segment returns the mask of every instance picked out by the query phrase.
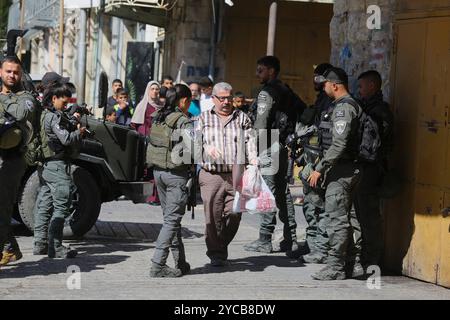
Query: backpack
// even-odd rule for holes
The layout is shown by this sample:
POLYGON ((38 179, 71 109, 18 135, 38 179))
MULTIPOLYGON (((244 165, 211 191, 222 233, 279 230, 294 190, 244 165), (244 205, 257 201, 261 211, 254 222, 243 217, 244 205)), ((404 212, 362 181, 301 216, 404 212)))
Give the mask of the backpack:
POLYGON ((355 100, 351 99, 346 99, 342 101, 353 106, 357 111, 361 108, 361 113, 357 120, 359 120, 358 133, 356 141, 357 151, 357 159, 368 162, 374 162, 378 160, 380 155, 381 143, 381 139, 378 126, 375 120, 370 116, 357 104, 355 100))

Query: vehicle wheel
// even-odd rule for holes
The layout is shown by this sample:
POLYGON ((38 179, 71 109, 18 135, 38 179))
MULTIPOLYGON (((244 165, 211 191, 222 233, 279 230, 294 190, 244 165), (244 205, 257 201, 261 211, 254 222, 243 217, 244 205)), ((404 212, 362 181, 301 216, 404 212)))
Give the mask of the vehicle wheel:
POLYGON ((18 201, 18 212, 22 221, 29 230, 33 233, 34 223, 34 208, 35 204, 40 188, 38 173, 37 171, 34 171, 29 177, 23 187, 20 191, 18 201))
MULTIPOLYGON (((78 237, 82 236, 90 230, 97 220, 101 207, 101 200, 98 187, 93 177, 86 169, 72 165, 72 172, 73 180, 75 185, 71 210, 71 214, 66 220, 64 231, 64 237, 78 237)), ((34 220, 34 207, 40 188, 37 170, 29 178, 26 183, 20 196, 18 204, 20 216, 25 225, 33 232, 34 220)))

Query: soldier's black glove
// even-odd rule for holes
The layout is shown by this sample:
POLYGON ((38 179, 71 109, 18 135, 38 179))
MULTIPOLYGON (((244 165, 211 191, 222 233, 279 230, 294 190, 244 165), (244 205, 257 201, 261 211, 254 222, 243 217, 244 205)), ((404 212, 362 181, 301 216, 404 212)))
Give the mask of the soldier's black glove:
POLYGON ((292 134, 288 135, 287 139, 286 137, 285 145, 291 148, 295 147, 295 143, 296 144, 299 137, 296 132, 292 134))

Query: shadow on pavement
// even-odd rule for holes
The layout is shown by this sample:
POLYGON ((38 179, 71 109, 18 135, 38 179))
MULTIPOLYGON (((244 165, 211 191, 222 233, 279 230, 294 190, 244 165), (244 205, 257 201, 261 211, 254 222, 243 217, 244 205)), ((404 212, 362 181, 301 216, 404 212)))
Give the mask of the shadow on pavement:
POLYGON ((72 259, 50 259, 45 256, 41 256, 42 258, 37 261, 27 261, 27 254, 19 261, 6 266, 2 267, 0 271, 0 279, 25 278, 35 276, 45 276, 57 274, 68 274, 68 266, 76 266, 80 268, 81 272, 86 273, 95 270, 102 270, 107 265, 120 263, 125 261, 131 256, 126 254, 127 252, 146 251, 154 247, 141 241, 109 239, 96 240, 98 239, 90 239, 88 240, 66 241, 65 243, 78 250, 78 254, 76 258, 72 259), (111 253, 120 253, 118 254, 109 254, 111 253))
POLYGON ((78 256, 83 258, 88 257, 92 255, 99 254, 104 254, 116 252, 130 252, 145 251, 154 248, 154 246, 145 241, 140 240, 122 239, 112 238, 114 239, 104 238, 102 239, 91 239, 77 240, 67 241, 66 243, 77 249, 79 253, 78 256))
POLYGON ((192 269, 190 274, 218 273, 247 271, 256 272, 260 272, 265 271, 266 268, 271 266, 283 268, 293 268, 304 267, 304 264, 297 260, 290 259, 286 257, 282 256, 270 255, 266 255, 262 256, 252 256, 244 258, 229 260, 230 265, 223 267, 214 267, 209 264, 207 264, 203 267, 192 269))
POLYGON ((21 260, 16 263, 3 267, 0 271, 0 279, 12 279, 25 278, 35 276, 45 276, 57 274, 68 274, 72 273, 67 269, 71 266, 75 266, 80 268, 81 272, 86 273, 95 270, 100 270, 104 269, 106 265, 120 263, 129 258, 129 256, 123 255, 91 255, 83 256, 81 255, 73 259, 50 259, 45 257, 37 261, 25 261, 21 260))
MULTIPOLYGON (((162 224, 158 223, 144 223, 126 222, 106 221, 98 220, 94 228, 91 229, 85 236, 85 238, 90 238, 98 236, 120 239, 138 239, 143 240, 156 241, 162 227, 162 224)), ((201 233, 196 232, 185 227, 181 228, 183 239, 193 239, 205 236, 201 233)))

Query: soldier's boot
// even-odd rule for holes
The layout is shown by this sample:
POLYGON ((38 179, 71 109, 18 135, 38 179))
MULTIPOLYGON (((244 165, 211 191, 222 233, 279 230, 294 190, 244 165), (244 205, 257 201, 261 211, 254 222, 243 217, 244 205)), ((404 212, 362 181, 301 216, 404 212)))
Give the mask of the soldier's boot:
POLYGON ((173 253, 174 260, 175 264, 175 269, 179 269, 182 273, 182 275, 185 275, 189 273, 191 269, 190 265, 186 260, 184 256, 185 255, 181 256, 176 252, 172 251, 173 253))
POLYGON ((273 251, 272 242, 271 240, 272 236, 271 234, 264 234, 260 233, 259 237, 260 238, 248 244, 244 245, 244 249, 247 251, 257 252, 270 253, 273 251))
POLYGON ((2 252, 2 256, 0 262, 0 266, 2 266, 6 265, 11 262, 14 262, 20 260, 23 256, 20 250, 18 248, 14 250, 10 250, 4 251, 2 252))
POLYGON ((326 255, 316 252, 314 253, 310 253, 302 256, 301 259, 302 261, 306 263, 317 264, 325 264, 326 262, 326 255))
POLYGON ((303 242, 303 244, 298 243, 296 234, 291 234, 291 235, 284 238, 286 239, 288 244, 287 249, 285 252, 286 256, 290 258, 297 259, 306 254, 310 252, 310 250, 307 242, 303 242))
POLYGON ((161 265, 153 262, 150 271, 150 277, 157 278, 171 278, 180 277, 183 275, 181 270, 179 269, 172 268, 166 265, 161 265))
POLYGON ((33 247, 33 255, 47 255, 48 253, 48 243, 41 242, 35 241, 33 247))
POLYGON ((326 281, 333 280, 342 280, 346 279, 346 275, 344 270, 339 269, 329 265, 326 265, 325 267, 316 273, 312 275, 312 278, 316 280, 326 281))
POLYGON ((175 266, 175 268, 180 270, 183 276, 189 273, 191 269, 191 268, 189 263, 185 261, 179 261, 175 266))
POLYGON ((50 258, 75 258, 77 254, 76 250, 70 247, 67 247, 62 244, 63 233, 64 223, 64 219, 56 218, 51 221, 49 228, 49 233, 48 256, 50 258))
POLYGON ((365 275, 365 271, 364 268, 360 262, 355 262, 355 264, 354 264, 351 276, 353 278, 359 278, 364 276, 365 275))
POLYGON ((302 245, 298 243, 295 241, 294 243, 293 241, 292 249, 287 251, 286 254, 286 256, 290 258, 297 259, 306 254, 310 253, 310 250, 307 243, 306 242, 302 245))
POLYGON ((3 250, 2 254, 2 258, 0 260, 0 265, 5 265, 11 262, 14 262, 20 260, 23 256, 16 239, 15 238, 12 232, 12 230, 10 227, 8 234, 7 241, 2 248, 3 250))
POLYGON ((295 242, 295 243, 291 240, 284 238, 283 239, 279 244, 279 251, 282 252, 286 252, 292 249, 293 246, 297 246, 298 249, 298 245, 296 241, 295 242))

